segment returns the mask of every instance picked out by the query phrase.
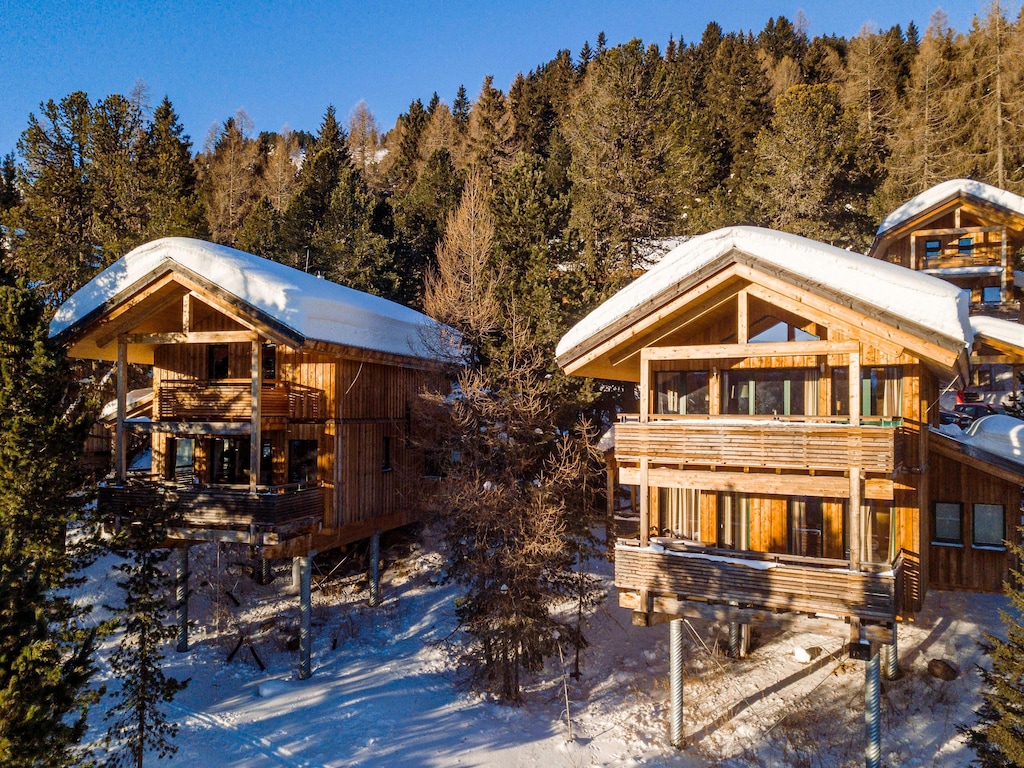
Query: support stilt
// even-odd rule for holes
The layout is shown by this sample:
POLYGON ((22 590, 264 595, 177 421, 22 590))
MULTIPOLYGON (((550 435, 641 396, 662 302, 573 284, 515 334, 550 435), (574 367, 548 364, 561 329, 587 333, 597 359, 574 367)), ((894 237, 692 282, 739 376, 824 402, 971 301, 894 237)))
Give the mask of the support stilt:
POLYGON ((378 531, 370 538, 369 557, 369 564, 370 568, 369 581, 369 607, 375 607, 380 604, 379 544, 380 540, 380 532, 378 531))
POLYGON ((900 675, 898 655, 897 628, 895 625, 892 632, 892 643, 882 647, 882 675, 885 680, 896 680, 900 675))
POLYGON ((729 653, 730 657, 738 659, 745 658, 748 652, 749 646, 749 625, 734 622, 729 624, 729 653))
POLYGON ((305 556, 293 558, 293 571, 297 564, 299 573, 300 589, 300 601, 299 680, 305 680, 311 676, 311 559, 314 553, 310 553, 305 556))
POLYGON ((272 572, 271 561, 265 558, 261 555, 257 555, 254 568, 256 575, 256 582, 261 585, 266 585, 270 583, 272 579, 272 572))
POLYGON ((292 588, 298 590, 301 588, 301 564, 300 562, 301 558, 295 557, 292 563, 292 588))
POLYGON ((880 768, 880 654, 873 648, 869 659, 866 664, 865 681, 865 722, 866 730, 865 763, 866 768, 880 768))
POLYGON ((674 748, 680 749, 685 746, 683 723, 683 620, 677 618, 670 621, 670 742, 674 748))
POLYGON ((187 652, 188 648, 188 580, 189 574, 188 545, 176 547, 176 608, 177 634, 176 651, 182 653, 187 652))

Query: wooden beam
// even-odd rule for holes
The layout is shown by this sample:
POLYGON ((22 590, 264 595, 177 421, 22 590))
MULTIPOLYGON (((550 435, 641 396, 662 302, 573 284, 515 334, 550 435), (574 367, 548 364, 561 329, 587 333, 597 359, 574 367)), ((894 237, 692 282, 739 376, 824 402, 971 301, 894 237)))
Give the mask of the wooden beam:
POLYGON ((916 230, 911 234, 916 237, 935 236, 949 236, 997 232, 1004 228, 1000 225, 992 226, 962 227, 925 229, 916 230))
POLYGON ((648 347, 641 350, 641 359, 646 361, 659 360, 728 359, 733 358, 739 359, 775 357, 826 355, 845 355, 857 352, 859 348, 858 342, 817 341, 795 341, 764 343, 719 344, 663 347, 648 347))
POLYGON ((849 474, 849 497, 848 506, 850 517, 850 570, 859 571, 862 559, 862 549, 864 545, 864 538, 862 534, 862 524, 860 468, 851 467, 849 474))
POLYGON ((101 349, 113 342, 120 336, 133 327, 178 301, 179 293, 173 292, 161 298, 155 299, 145 307, 144 311, 132 312, 155 293, 174 281, 169 279, 162 279, 150 289, 139 292, 123 305, 116 308, 100 327, 95 338, 95 345, 101 349))
POLYGON ((187 334, 191 332, 193 308, 193 296, 191 292, 186 294, 182 298, 182 329, 183 333, 187 334))
POLYGON ((745 290, 741 290, 737 296, 737 332, 736 337, 738 345, 746 345, 748 341, 749 329, 748 295, 745 290))
MULTIPOLYGON (((648 467, 648 482, 651 487, 697 489, 709 491, 736 492, 785 496, 807 496, 827 498, 849 498, 851 490, 850 480, 846 477, 796 474, 778 474, 770 472, 749 472, 690 470, 662 467, 648 467)), ((894 500, 894 482, 888 478, 868 478, 863 481, 863 498, 879 500, 894 500)), ((639 467, 619 467, 618 474, 620 485, 641 485, 639 467)))
POLYGON ((251 407, 250 430, 250 493, 255 493, 259 480, 261 456, 261 418, 262 364, 262 345, 259 337, 255 336, 251 342, 251 407))
POLYGON ((250 435, 251 422, 186 422, 146 421, 144 422, 126 422, 125 427, 137 433, 158 433, 182 436, 200 435, 219 436, 243 436, 250 435))
POLYGON ((126 447, 125 441, 124 426, 127 397, 127 344, 123 339, 119 339, 117 347, 116 378, 117 389, 116 394, 115 451, 116 476, 120 483, 125 483, 127 474, 126 447))
POLYGON ((130 344, 161 344, 184 343, 209 344, 217 343, 250 342, 259 337, 257 332, 250 330, 243 331, 184 332, 150 333, 126 334, 125 339, 130 344))
POLYGON ((851 425, 856 426, 860 426, 862 409, 861 398, 861 379, 860 354, 859 349, 850 354, 848 370, 849 401, 848 406, 851 425))
POLYGON ((640 529, 639 533, 641 546, 647 546, 649 541, 650 517, 650 495, 649 472, 649 461, 643 457, 639 462, 638 478, 635 484, 639 486, 640 498, 640 529))

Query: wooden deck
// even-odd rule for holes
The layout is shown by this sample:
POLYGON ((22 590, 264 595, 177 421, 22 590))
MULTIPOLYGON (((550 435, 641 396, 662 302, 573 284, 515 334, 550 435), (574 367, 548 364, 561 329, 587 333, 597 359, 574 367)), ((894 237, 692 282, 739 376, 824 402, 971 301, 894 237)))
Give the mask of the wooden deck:
POLYGON ((892 569, 880 572, 852 572, 845 561, 702 548, 669 543, 663 552, 620 541, 615 552, 615 581, 622 606, 645 612, 670 613, 686 601, 699 601, 703 604, 737 605, 741 607, 776 612, 792 612, 829 615, 876 623, 892 623, 899 611, 897 596, 901 594, 902 558, 898 558, 892 569))
MULTIPOLYGON (((251 381, 247 380, 197 380, 165 381, 161 383, 157 395, 157 417, 159 421, 178 421, 231 422, 250 420, 252 396, 251 381)), ((324 391, 310 387, 281 381, 272 383, 264 383, 260 398, 261 416, 266 417, 285 417, 291 420, 320 420, 326 418, 324 391)))
POLYGON ((645 423, 619 422, 615 427, 615 456, 619 464, 636 462, 643 458, 675 465, 745 467, 802 470, 844 471, 852 466, 861 467, 865 472, 891 474, 902 460, 904 428, 895 426, 858 426, 801 422, 730 423, 725 418, 716 420, 660 421, 645 423))
POLYGON ((102 516, 131 519, 133 509, 162 504, 173 505, 181 526, 244 529, 254 526, 284 532, 301 529, 320 522, 323 517, 324 489, 320 487, 285 486, 262 488, 255 494, 250 494, 247 489, 225 486, 198 486, 148 480, 130 482, 124 486, 99 487, 98 509, 102 516))

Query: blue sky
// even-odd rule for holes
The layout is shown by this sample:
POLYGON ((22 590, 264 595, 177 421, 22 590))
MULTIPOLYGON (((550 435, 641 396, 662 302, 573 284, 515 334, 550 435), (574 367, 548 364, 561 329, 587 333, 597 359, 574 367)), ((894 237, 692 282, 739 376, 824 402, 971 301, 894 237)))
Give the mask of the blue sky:
MULTIPOLYGON (((94 101, 113 93, 128 94, 139 79, 146 83, 152 104, 169 95, 197 151, 211 128, 244 107, 257 130, 304 129, 315 132, 327 105, 334 104, 342 119, 363 98, 386 130, 416 97, 426 102, 435 90, 450 104, 461 83, 474 99, 485 75, 493 74, 497 86, 505 90, 518 72, 527 72, 566 47, 574 53, 604 30, 610 46, 637 37, 663 46, 670 36, 696 42, 708 21, 717 21, 726 31, 762 29, 768 18, 783 15, 794 21, 801 9, 808 20, 810 34, 852 35, 869 22, 881 28, 914 20, 923 33, 934 10, 941 5, 955 29, 966 30, 973 15, 984 13, 988 0, 864 0, 703 2, 600 0, 585 2, 551 0, 360 2, 275 2, 271 0, 163 0, 0 0, 0 155, 13 150, 31 112, 37 112, 40 102, 84 89, 94 101)), ((1006 2, 1009 14, 1015 17, 1020 2, 1006 2)))

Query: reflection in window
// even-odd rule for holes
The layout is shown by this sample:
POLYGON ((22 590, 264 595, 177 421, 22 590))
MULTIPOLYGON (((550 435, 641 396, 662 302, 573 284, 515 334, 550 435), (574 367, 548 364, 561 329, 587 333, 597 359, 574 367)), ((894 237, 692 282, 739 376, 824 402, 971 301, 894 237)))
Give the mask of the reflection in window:
POLYGON ((984 286, 982 289, 982 302, 985 304, 999 304, 1002 300, 1002 293, 999 286, 984 286))
POLYGON ((309 484, 317 482, 317 462, 318 440, 289 440, 288 482, 309 484))
POLYGON ((789 554, 810 557, 824 557, 824 520, 822 499, 814 497, 801 497, 789 499, 789 554))
POLYGON ((656 414, 709 414, 708 376, 708 371, 671 371, 655 373, 656 394, 656 414))
POLYGON ((925 255, 927 259, 937 258, 941 252, 941 241, 937 239, 929 239, 925 241, 925 255))
POLYGON ((892 527, 894 519, 890 502, 878 500, 869 500, 862 506, 863 512, 867 518, 869 535, 867 543, 866 560, 870 563, 892 563, 894 553, 891 551, 892 533, 892 527))
POLYGON ((958 544, 962 543, 962 531, 961 527, 962 507, 961 503, 941 502, 936 502, 934 508, 934 529, 933 541, 941 543, 953 543, 958 544))
POLYGON ((1004 547, 1004 509, 1002 505, 977 503, 973 505, 973 545, 981 546, 1004 547))
MULTIPOLYGON (((892 419, 902 416, 902 368, 897 366, 862 368, 861 395, 861 415, 892 419)), ((832 370, 832 405, 833 415, 849 415, 849 368, 841 367, 832 370)))
POLYGON ((262 345, 262 352, 261 356, 262 362, 262 367, 261 376, 263 380, 273 380, 277 378, 277 368, 276 345, 272 343, 266 343, 262 345))
POLYGON ((972 254, 973 246, 973 237, 961 237, 958 241, 958 254, 962 256, 969 256, 972 254))
POLYGON ((214 484, 241 484, 248 483, 250 463, 249 438, 211 438, 210 443, 210 482, 214 484))
POLYGON ((736 550, 748 550, 750 546, 750 507, 749 498, 742 494, 720 493, 718 497, 718 547, 736 550))
POLYGON ((774 369, 770 370, 726 370, 723 375, 723 398, 722 411, 727 414, 746 415, 813 415, 817 414, 818 388, 818 369, 774 369))

